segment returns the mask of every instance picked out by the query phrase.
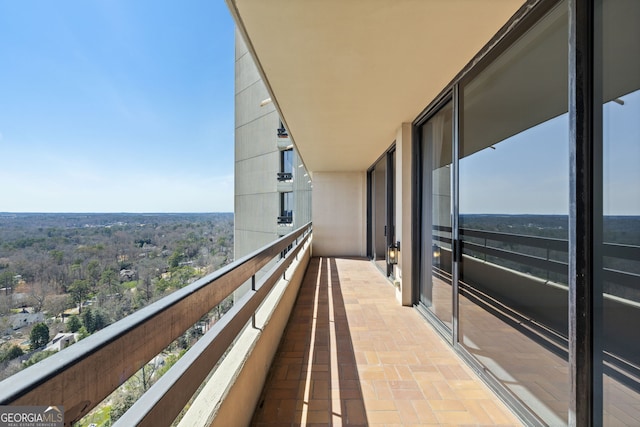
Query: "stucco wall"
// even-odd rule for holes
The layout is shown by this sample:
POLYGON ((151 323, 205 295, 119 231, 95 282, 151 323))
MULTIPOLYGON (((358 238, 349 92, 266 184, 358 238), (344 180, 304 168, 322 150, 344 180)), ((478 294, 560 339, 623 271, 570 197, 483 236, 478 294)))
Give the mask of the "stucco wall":
POLYGON ((366 191, 366 172, 314 172, 313 179, 312 210, 314 239, 313 248, 313 256, 366 256, 366 205, 365 201, 366 191))

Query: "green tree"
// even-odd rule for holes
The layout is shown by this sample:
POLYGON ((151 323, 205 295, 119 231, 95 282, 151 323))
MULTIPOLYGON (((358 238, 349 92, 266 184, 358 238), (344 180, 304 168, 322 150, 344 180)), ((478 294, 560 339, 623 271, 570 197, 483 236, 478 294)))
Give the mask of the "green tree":
POLYGON ((23 355, 24 355, 24 352, 21 347, 20 347, 16 345, 12 345, 7 351, 3 352, 0 356, 0 362, 3 362, 14 359, 23 355))
POLYGON ((182 252, 182 248, 178 248, 180 249, 177 249, 170 255, 168 259, 168 263, 170 268, 177 268, 184 258, 184 256, 182 252))
POLYGON ((67 325, 67 330, 72 333, 76 333, 82 326, 81 322, 77 316, 74 315, 69 318, 67 325))
POLYGON ((42 323, 37 323, 33 328, 30 334, 31 350, 35 350, 40 348, 47 344, 49 340, 49 329, 46 324, 42 323))
POLYGON ((86 328, 83 325, 78 331, 79 336, 78 337, 78 341, 83 339, 89 336, 90 335, 86 328))
POLYGON ((107 322, 103 314, 99 312, 95 312, 94 317, 93 324, 93 328, 92 333, 99 330, 103 328, 107 325, 107 322))
POLYGON ((64 256, 64 252, 60 250, 55 249, 50 251, 50 255, 54 261, 57 265, 61 265, 63 264, 64 256))
POLYGON ((50 351, 42 351, 37 353, 32 356, 24 363, 24 367, 28 367, 37 363, 56 353, 56 351, 52 350, 48 350, 50 351))
POLYGON ((87 274, 91 283, 95 285, 98 281, 101 275, 99 262, 97 260, 93 259, 88 264, 86 270, 87 270, 87 274))
POLYGON ((86 330, 89 334, 93 333, 107 326, 107 320, 103 313, 97 310, 92 310, 88 307, 82 315, 83 324, 86 330))
POLYGON ((79 313, 83 312, 82 311, 82 303, 87 297, 89 293, 90 288, 88 282, 85 280, 76 279, 71 285, 68 290, 71 295, 73 300, 78 306, 79 313))
POLYGON ((93 333, 96 329, 95 328, 95 319, 92 310, 88 307, 83 314, 82 312, 82 322, 85 328, 89 334, 93 333))
POLYGON ((100 279, 100 283, 108 288, 109 292, 113 294, 117 284, 119 283, 119 276, 117 271, 112 267, 107 267, 102 273, 100 279))
POLYGON ((3 270, 0 274, 0 287, 12 288, 13 284, 13 278, 15 275, 12 271, 8 270, 3 270))
POLYGON ((118 419, 134 404, 138 397, 127 391, 125 391, 120 393, 114 397, 110 412, 110 418, 111 422, 115 422, 118 419))

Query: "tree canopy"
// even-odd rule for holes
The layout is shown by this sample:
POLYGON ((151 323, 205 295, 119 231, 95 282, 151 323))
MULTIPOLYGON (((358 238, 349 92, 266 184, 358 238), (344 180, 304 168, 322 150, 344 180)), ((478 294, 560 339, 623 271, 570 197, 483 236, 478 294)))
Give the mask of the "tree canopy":
POLYGON ((36 350, 40 348, 45 346, 49 341, 49 329, 47 325, 43 323, 37 323, 33 328, 30 333, 30 337, 31 345, 30 343, 31 350, 36 350))

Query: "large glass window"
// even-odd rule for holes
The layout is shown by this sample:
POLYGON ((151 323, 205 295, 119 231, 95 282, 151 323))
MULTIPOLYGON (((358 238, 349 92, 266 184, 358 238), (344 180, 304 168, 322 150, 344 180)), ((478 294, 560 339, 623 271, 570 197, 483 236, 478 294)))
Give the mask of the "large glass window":
POLYGON ((452 264, 451 247, 452 229, 451 202, 452 128, 452 105, 450 101, 422 126, 420 132, 422 157, 421 162, 422 176, 421 239, 420 272, 421 270, 419 299, 421 304, 429 310, 450 329, 452 324, 452 264))
POLYGON ((395 241, 395 222, 394 218, 395 202, 394 181, 395 147, 382 156, 368 172, 368 255, 387 276, 393 275, 393 266, 388 263, 387 256, 387 249, 391 243, 395 241))
POLYGON ((640 28, 640 2, 633 0, 606 0, 599 2, 602 13, 602 54, 603 76, 602 83, 603 159, 602 261, 601 282, 596 285, 602 287, 603 325, 602 330, 604 351, 603 355, 603 420, 605 425, 640 425, 640 334, 637 327, 640 323, 640 222, 640 28))
POLYGON ((293 192, 281 192, 280 195, 280 215, 278 218, 278 223, 283 224, 293 224, 293 211, 294 209, 293 192))
POLYGON ((462 84, 461 134, 459 156, 459 218, 462 253, 460 265, 459 340, 465 349, 506 388, 545 423, 555 426, 567 424, 569 389, 567 338, 568 300, 567 273, 568 204, 569 196, 567 95, 568 91, 567 4, 563 1, 471 80, 462 84))
POLYGON ((280 151, 280 171, 278 174, 278 181, 289 181, 293 179, 293 149, 288 149, 280 151))

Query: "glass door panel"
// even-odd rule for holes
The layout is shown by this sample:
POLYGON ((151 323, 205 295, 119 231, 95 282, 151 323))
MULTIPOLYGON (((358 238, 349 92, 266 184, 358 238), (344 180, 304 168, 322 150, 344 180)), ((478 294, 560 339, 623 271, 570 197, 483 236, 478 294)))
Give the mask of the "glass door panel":
POLYGON ((594 217, 601 216, 601 246, 595 250, 602 255, 594 260, 594 266, 601 270, 596 288, 602 295, 602 323, 597 329, 602 336, 602 350, 603 426, 640 425, 640 333, 637 326, 640 322, 640 248, 640 137, 640 31, 640 1, 602 0, 596 4, 602 16, 602 125, 602 178, 594 175, 594 186, 601 186, 603 193, 602 210, 593 212, 594 217))
POLYGON ((373 180, 372 185, 372 216, 373 232, 372 234, 373 242, 372 246, 373 250, 373 260, 380 269, 386 272, 386 236, 387 232, 386 201, 386 157, 384 157, 375 164, 371 175, 373 180))
POLYGON ((420 302, 450 329, 452 322, 452 287, 451 202, 452 129, 452 103, 450 102, 421 126, 422 182, 421 252, 420 302))
POLYGON ((567 60, 568 6, 562 2, 462 88, 461 135, 459 158, 459 229, 461 244, 459 287, 459 342, 490 374, 548 426, 567 425, 570 389, 568 355, 568 285, 569 141, 567 60))

